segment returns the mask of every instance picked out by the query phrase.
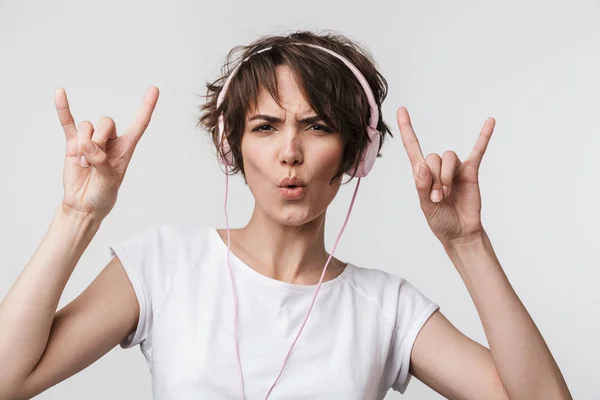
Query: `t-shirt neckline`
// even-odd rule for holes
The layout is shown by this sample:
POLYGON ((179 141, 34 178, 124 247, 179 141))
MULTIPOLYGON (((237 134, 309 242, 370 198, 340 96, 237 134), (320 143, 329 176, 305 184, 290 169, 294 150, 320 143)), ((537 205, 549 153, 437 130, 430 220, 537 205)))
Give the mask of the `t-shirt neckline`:
MULTIPOLYGON (((300 285, 281 281, 268 277, 253 269, 239 258, 234 252, 230 250, 230 259, 232 268, 237 266, 239 270, 243 272, 249 278, 261 284, 281 289, 285 289, 297 291, 315 291, 319 283, 311 285, 300 285)), ((350 269, 354 267, 349 261, 343 271, 337 276, 330 280, 322 282, 320 290, 336 286, 346 279, 346 276, 350 274, 350 269)), ((219 248, 225 252, 225 258, 226 260, 228 247, 226 242, 221 237, 216 227, 211 227, 211 235, 218 244, 219 248)), ((226 261, 224 267, 227 268, 226 261)))

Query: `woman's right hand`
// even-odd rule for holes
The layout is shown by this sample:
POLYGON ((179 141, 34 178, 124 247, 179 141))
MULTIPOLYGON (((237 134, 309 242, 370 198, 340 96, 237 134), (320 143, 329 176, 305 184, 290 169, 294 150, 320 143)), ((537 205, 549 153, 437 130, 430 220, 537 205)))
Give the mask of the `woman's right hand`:
POLYGON ((76 127, 70 111, 65 89, 59 88, 55 94, 55 102, 59 118, 66 137, 66 153, 63 182, 64 186, 63 210, 101 221, 107 216, 115 205, 118 191, 135 148, 149 123, 159 95, 159 89, 153 86, 147 90, 143 103, 136 116, 134 121, 125 134, 117 136, 115 122, 109 117, 101 117, 95 129, 89 121, 83 121, 76 127))

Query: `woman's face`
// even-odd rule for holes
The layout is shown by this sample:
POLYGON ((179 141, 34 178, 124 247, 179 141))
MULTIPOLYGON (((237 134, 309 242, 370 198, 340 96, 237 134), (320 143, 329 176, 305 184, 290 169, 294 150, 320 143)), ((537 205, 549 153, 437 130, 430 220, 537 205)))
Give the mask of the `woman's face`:
POLYGON ((241 145, 246 181, 256 201, 256 205, 273 219, 287 226, 300 226, 313 220, 324 212, 339 190, 341 179, 332 184, 328 183, 336 173, 341 160, 343 148, 339 133, 331 130, 316 114, 304 98, 289 67, 285 66, 277 66, 276 71, 281 108, 265 89, 260 89, 257 108, 248 111, 241 145), (281 180, 287 177, 300 179, 302 188, 280 188, 281 180))

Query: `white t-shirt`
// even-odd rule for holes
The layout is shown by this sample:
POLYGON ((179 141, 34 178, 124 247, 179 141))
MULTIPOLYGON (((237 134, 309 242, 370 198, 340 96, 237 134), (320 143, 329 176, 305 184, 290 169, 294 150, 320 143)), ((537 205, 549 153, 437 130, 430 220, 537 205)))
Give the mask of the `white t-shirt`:
MULTIPOLYGON (((160 225, 141 231, 110 247, 110 256, 118 256, 134 288, 140 307, 139 321, 135 331, 119 344, 124 349, 139 344, 151 372, 154 399, 196 400, 200 399, 241 400, 241 385, 234 342, 232 286, 226 260, 227 246, 214 228, 171 225, 160 225)), ((410 353, 417 334, 438 306, 405 280, 380 270, 361 267, 348 263, 341 275, 322 283, 311 313, 280 378, 269 396, 270 400, 333 400, 382 400, 389 388, 404 393, 411 377, 409 373, 410 353)), ((303 322, 318 285, 296 285, 269 278, 246 265, 232 252, 230 258, 238 299, 238 324, 239 348, 247 400, 263 400, 279 373, 285 358, 303 322)))

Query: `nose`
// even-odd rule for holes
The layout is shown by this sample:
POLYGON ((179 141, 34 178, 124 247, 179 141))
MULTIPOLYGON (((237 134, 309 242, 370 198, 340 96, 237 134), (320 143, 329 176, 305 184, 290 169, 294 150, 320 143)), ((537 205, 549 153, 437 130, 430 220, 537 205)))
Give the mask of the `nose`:
POLYGON ((303 156, 302 145, 300 136, 295 133, 292 133, 281 136, 284 138, 281 144, 279 158, 281 163, 290 167, 300 165, 303 161, 303 156))

